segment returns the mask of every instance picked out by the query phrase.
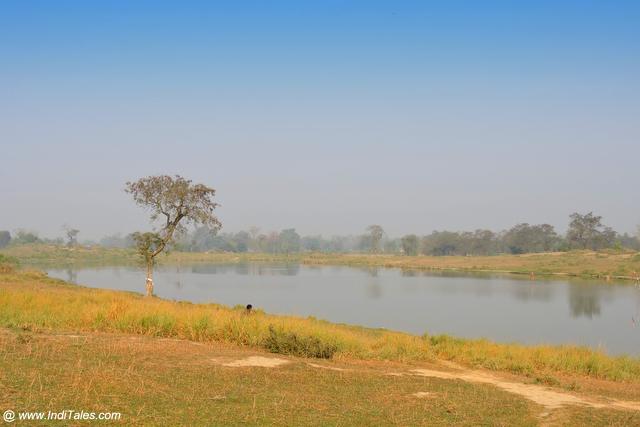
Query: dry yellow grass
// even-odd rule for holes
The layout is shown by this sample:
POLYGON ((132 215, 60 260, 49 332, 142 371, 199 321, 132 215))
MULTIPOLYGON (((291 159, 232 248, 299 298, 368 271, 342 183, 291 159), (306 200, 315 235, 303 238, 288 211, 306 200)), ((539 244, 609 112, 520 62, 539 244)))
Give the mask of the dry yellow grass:
POLYGON ((21 411, 61 410, 70 408, 87 411, 121 413, 120 421, 109 424, 136 425, 341 425, 535 425, 541 422, 548 425, 636 425, 640 420, 640 413, 620 405, 621 400, 637 399, 639 386, 593 380, 607 389, 606 393, 581 390, 579 394, 558 388, 553 390, 533 384, 521 377, 483 374, 497 379, 499 385, 509 384, 551 395, 551 402, 538 402, 530 396, 503 390, 492 383, 480 384, 465 380, 457 380, 457 372, 435 364, 421 363, 414 366, 395 362, 337 361, 311 363, 306 359, 270 355, 261 351, 218 342, 202 343, 136 335, 94 333, 39 333, 0 329, 0 391, 0 408, 21 411), (425 368, 432 369, 445 379, 424 374, 425 368), (558 396, 567 401, 563 403, 557 401, 558 396), (574 401, 587 402, 577 406, 574 401))

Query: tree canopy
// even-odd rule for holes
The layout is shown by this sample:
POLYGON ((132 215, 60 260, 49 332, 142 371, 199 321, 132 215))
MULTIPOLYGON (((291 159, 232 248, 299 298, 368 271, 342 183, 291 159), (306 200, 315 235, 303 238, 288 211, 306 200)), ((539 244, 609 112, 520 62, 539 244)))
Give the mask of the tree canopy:
POLYGON ((591 249, 595 250, 612 246, 617 234, 609 227, 602 225, 602 217, 590 212, 586 214, 573 213, 569 216, 571 220, 567 234, 567 240, 572 248, 583 249, 591 249))

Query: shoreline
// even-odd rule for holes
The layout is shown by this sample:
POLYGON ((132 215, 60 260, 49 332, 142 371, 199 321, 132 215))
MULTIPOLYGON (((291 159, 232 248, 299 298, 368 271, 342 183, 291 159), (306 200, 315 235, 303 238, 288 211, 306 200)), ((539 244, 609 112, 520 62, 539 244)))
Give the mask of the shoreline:
MULTIPOLYGON (((208 263, 272 262, 297 263, 304 265, 316 265, 391 268, 426 271, 464 273, 494 274, 550 278, 577 278, 602 280, 607 283, 613 281, 640 282, 640 253, 632 252, 612 252, 572 251, 568 252, 540 253, 516 255, 474 256, 463 257, 459 256, 413 256, 378 254, 350 254, 301 253, 291 254, 171 252, 158 258, 158 265, 166 265, 208 263)), ((98 247, 67 247, 35 244, 10 247, 0 250, 0 254, 11 256, 19 259, 22 264, 41 268, 49 268, 75 266, 99 266, 138 265, 138 257, 133 249, 113 249, 98 247)))
POLYGON ((611 355, 594 349, 569 345, 531 345, 498 343, 484 339, 467 339, 441 335, 427 335, 420 336, 389 330, 334 323, 309 317, 305 318, 288 315, 271 315, 258 310, 250 316, 245 315, 243 308, 222 306, 218 304, 199 304, 144 297, 137 293, 85 287, 51 278, 39 271, 18 271, 0 274, 0 305, 5 313, 0 318, 0 326, 26 328, 30 330, 53 330, 111 332, 121 332, 184 339, 200 342, 215 341, 228 342, 294 356, 366 360, 412 361, 449 360, 475 367, 515 373, 535 377, 560 373, 570 373, 617 381, 640 382, 640 357, 628 355, 611 355))

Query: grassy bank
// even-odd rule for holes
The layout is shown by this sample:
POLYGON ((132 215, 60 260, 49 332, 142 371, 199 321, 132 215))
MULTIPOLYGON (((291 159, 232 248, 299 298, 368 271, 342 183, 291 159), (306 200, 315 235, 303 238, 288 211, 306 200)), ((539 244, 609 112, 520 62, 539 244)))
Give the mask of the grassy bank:
POLYGON ((68 266, 134 265, 139 262, 134 250, 130 249, 124 249, 96 247, 82 247, 84 246, 71 247, 43 244, 13 245, 0 250, 0 254, 18 260, 22 265, 43 267, 58 266, 62 267, 68 266))
MULTIPOLYGON (((103 422, 104 425, 175 425, 192 426, 237 425, 278 426, 289 425, 319 426, 336 425, 362 426, 379 425, 427 426, 440 425, 537 425, 536 414, 541 411, 525 400, 492 387, 411 376, 390 377, 383 374, 385 366, 368 366, 361 372, 339 364, 333 369, 316 369, 296 360, 278 369, 252 368, 227 368, 212 360, 212 356, 224 360, 243 358, 255 353, 219 344, 191 345, 187 342, 171 341, 156 338, 93 334, 78 336, 58 335, 5 331, 0 328, 0 360, 5 360, 0 375, 0 409, 22 411, 62 410, 66 408, 97 412, 118 412, 122 414, 120 422, 103 422), (427 393, 427 398, 416 397, 415 393, 427 393)), ((558 424, 578 419, 582 425, 622 424, 640 420, 640 415, 619 411, 608 411, 570 407, 553 416, 558 424)), ((43 422, 39 422, 43 425, 64 425, 43 422)))
POLYGON ((566 374, 640 384, 640 358, 612 357, 589 349, 566 346, 530 346, 498 344, 483 340, 467 340, 441 336, 427 336, 419 337, 397 332, 334 324, 316 319, 269 315, 258 311, 247 315, 242 308, 235 309, 213 304, 195 304, 148 298, 132 293, 85 288, 52 279, 37 271, 5 271, 0 276, 0 327, 13 328, 38 332, 59 331, 111 332, 182 339, 198 342, 212 342, 231 343, 251 348, 261 348, 272 352, 306 357, 329 358, 336 360, 386 360, 410 363, 442 359, 455 361, 471 366, 511 372, 552 383, 555 377, 566 374))
MULTIPOLYGON (((640 412, 578 406, 565 406, 551 411, 519 396, 489 385, 409 375, 388 375, 407 368, 393 362, 324 362, 310 363, 304 359, 286 357, 289 363, 274 369, 258 367, 228 368, 223 363, 256 355, 270 355, 219 343, 200 344, 154 337, 92 333, 83 334, 39 333, 0 329, 0 360, 5 361, 0 372, 0 408, 18 411, 58 411, 71 408, 84 411, 121 413, 121 420, 100 423, 106 425, 193 425, 254 425, 258 426, 283 425, 326 426, 331 425, 471 426, 486 425, 502 426, 569 425, 593 426, 614 425, 639 425, 640 412)), ((611 384, 606 395, 628 397, 629 385, 611 384)), ((599 395, 605 390, 583 389, 583 393, 599 395)), ((60 425, 64 423, 38 422, 43 425, 60 425)), ((14 425, 32 425, 17 421, 14 425)))
MULTIPOLYGON (((380 267, 442 271, 479 272, 520 274, 542 276, 558 276, 592 278, 607 280, 636 280, 640 274, 640 253, 611 251, 607 252, 572 251, 553 253, 513 255, 503 255, 479 257, 445 256, 441 257, 362 254, 332 254, 310 253, 284 255, 280 254, 245 253, 203 253, 173 252, 158 257, 159 264, 170 264, 212 262, 230 263, 245 262, 293 262, 311 265, 341 265, 373 268, 380 267)), ((134 265, 139 261, 133 249, 117 249, 76 247, 72 248, 38 244, 16 246, 4 249, 0 253, 19 258, 24 264, 44 267, 57 266, 134 265)))

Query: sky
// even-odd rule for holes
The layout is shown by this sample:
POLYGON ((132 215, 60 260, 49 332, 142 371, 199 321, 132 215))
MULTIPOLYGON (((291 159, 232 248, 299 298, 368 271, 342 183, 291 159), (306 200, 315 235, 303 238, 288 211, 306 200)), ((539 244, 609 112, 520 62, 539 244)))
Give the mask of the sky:
POLYGON ((61 236, 64 224, 80 229, 80 239, 149 229, 148 217, 123 190, 125 183, 148 175, 177 174, 216 188, 223 231, 237 231, 255 225, 266 231, 294 227, 302 234, 357 234, 373 223, 382 225, 389 235, 426 234, 434 230, 506 229, 520 222, 549 223, 564 231, 571 213, 593 211, 620 232, 633 232, 640 218, 640 2, 634 1, 287 1, 173 2, 151 1, 6 1, 0 2, 0 230, 30 229, 49 237, 61 236))

